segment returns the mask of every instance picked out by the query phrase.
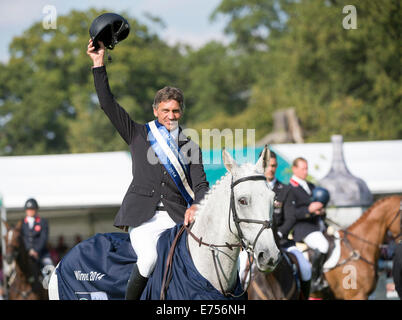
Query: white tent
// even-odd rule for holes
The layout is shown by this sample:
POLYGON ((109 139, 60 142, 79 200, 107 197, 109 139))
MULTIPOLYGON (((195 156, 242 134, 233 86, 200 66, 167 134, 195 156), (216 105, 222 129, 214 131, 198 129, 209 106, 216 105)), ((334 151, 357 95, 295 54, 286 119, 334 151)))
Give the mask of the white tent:
POLYGON ((37 199, 41 208, 80 207, 105 206, 119 206, 131 181, 131 155, 127 152, 107 152, 105 153, 75 154, 28 156, 22 156, 0 157, 0 191, 3 195, 5 206, 9 209, 18 209, 23 207, 25 202, 30 196, 37 199))
MULTIPOLYGON (((364 180, 373 194, 380 195, 402 193, 402 140, 392 140, 390 141, 347 142, 343 143, 344 158, 349 171, 354 175, 364 180)), ((331 167, 332 155, 332 143, 305 143, 303 144, 280 144, 272 145, 272 149, 280 154, 284 159, 290 163, 297 157, 303 157, 309 162, 309 174, 318 181, 324 177, 329 171, 331 167)))
POLYGON ((39 203, 41 216, 48 219, 50 228, 49 239, 55 245, 58 240, 59 236, 63 235, 67 245, 73 245, 78 235, 83 239, 99 233, 120 231, 113 226, 113 220, 132 178, 131 173, 131 155, 127 152, 106 152, 106 153, 21 156, 0 157, 0 192, 3 196, 4 205, 7 209, 7 219, 13 223, 25 216, 23 209, 26 200, 31 197, 35 198, 39 203))
MULTIPOLYGON (((49 220, 50 228, 50 239, 54 244, 59 235, 64 235, 68 243, 72 244, 75 235, 80 234, 84 239, 98 232, 115 232, 119 230, 113 227, 113 219, 118 210, 131 180, 131 155, 127 152, 107 152, 103 153, 0 157, 0 193, 3 197, 3 203, 7 210, 9 220, 14 222, 24 216, 23 207, 26 200, 31 197, 37 198, 41 209, 40 214, 49 220)), ((402 193, 402 140, 394 141, 352 142, 344 142, 344 154, 347 165, 352 174, 365 180, 372 193, 378 195, 402 193)), ((272 149, 276 151, 290 163, 299 155, 309 160, 309 173, 317 180, 323 178, 330 170, 332 155, 332 143, 306 143, 304 144, 282 144, 272 145, 272 149)))
MULTIPOLYGON (((35 197, 42 208, 77 208, 119 206, 131 181, 131 157, 129 152, 114 152, 58 155, 20 156, 0 157, 0 192, 3 196, 4 204, 8 210, 21 210, 26 200, 30 197, 35 197)), ((344 142, 343 146, 345 161, 352 174, 364 180, 373 194, 383 194, 402 193, 402 139, 392 141, 344 142)), ((309 163, 309 173, 318 181, 328 173, 331 166, 332 154, 332 143, 305 143, 303 144, 280 144, 272 145, 272 149, 277 152, 290 163, 297 157, 301 156, 307 159, 309 163)))

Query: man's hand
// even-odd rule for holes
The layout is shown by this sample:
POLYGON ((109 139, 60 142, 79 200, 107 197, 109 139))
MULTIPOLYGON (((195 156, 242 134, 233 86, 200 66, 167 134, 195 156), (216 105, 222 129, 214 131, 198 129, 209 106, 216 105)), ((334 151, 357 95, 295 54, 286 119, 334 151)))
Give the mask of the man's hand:
POLYGON ((96 51, 91 38, 89 41, 87 52, 88 56, 92 59, 93 63, 93 67, 99 67, 104 65, 103 60, 104 60, 105 48, 105 47, 103 43, 104 42, 98 41, 99 47, 98 51, 97 49, 96 51))
POLYGON ((323 205, 321 202, 318 202, 316 201, 311 203, 310 204, 308 208, 308 209, 310 213, 314 213, 318 215, 322 213, 323 205))
POLYGON ((195 204, 191 206, 186 210, 184 220, 184 225, 186 226, 191 223, 195 220, 195 214, 198 208, 199 207, 195 204))
POLYGON ((36 259, 40 258, 39 257, 38 253, 33 249, 30 249, 28 253, 29 255, 36 259))

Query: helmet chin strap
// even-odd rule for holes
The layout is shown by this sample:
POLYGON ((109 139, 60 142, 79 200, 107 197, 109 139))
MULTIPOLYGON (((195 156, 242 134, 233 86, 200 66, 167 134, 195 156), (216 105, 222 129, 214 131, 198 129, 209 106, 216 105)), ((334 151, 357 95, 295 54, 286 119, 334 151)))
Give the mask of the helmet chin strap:
POLYGON ((118 42, 117 38, 120 33, 121 33, 123 29, 124 24, 123 22, 120 26, 118 31, 116 32, 113 31, 113 27, 111 31, 112 33, 112 41, 110 45, 105 48, 107 56, 108 62, 109 63, 113 62, 112 61, 112 58, 110 54, 109 53, 108 49, 112 50, 118 42))
POLYGON ((111 63, 112 62, 112 58, 110 54, 108 49, 106 48, 105 50, 106 52, 108 63, 111 63))

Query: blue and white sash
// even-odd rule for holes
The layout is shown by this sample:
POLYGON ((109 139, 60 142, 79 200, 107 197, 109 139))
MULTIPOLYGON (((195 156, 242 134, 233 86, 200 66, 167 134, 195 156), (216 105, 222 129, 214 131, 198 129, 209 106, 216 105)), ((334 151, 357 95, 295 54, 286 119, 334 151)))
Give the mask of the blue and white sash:
POLYGON ((194 200, 194 193, 189 184, 189 167, 182 154, 177 144, 167 129, 156 120, 146 123, 146 127, 148 132, 148 138, 153 149, 161 162, 174 181, 182 195, 188 204, 189 207, 194 200))

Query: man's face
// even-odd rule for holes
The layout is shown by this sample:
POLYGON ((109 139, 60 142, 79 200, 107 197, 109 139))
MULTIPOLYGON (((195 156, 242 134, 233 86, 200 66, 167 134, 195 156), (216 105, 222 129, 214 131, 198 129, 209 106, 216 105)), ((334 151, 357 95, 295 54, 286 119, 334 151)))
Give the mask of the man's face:
POLYGON ((34 217, 36 213, 36 210, 34 209, 26 209, 26 215, 30 217, 34 217))
POLYGON ((274 158, 270 158, 269 163, 266 169, 264 174, 268 181, 272 181, 275 177, 275 175, 277 167, 277 160, 274 158))
POLYGON ((158 122, 164 126, 166 127, 166 129, 170 131, 175 129, 178 125, 178 121, 181 117, 182 115, 182 111, 179 104, 176 100, 167 100, 169 101, 164 101, 159 103, 158 107, 153 109, 155 117, 157 117, 158 122))
POLYGON ((305 181, 308 175, 308 166, 307 162, 300 160, 297 163, 297 165, 292 167, 293 174, 297 177, 305 181))

